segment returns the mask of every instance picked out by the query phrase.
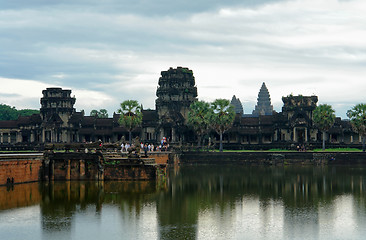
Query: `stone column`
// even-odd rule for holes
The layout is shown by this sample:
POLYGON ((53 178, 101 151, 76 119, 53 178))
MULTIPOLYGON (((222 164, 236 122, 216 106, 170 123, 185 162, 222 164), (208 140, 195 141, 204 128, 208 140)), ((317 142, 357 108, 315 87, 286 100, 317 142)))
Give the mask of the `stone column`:
POLYGON ((276 131, 275 129, 273 141, 276 142, 277 142, 278 138, 278 128, 276 131))
POLYGON ((293 130, 293 141, 296 142, 296 134, 297 136, 296 131, 296 127, 294 127, 293 130))
POLYGON ((3 143, 3 133, 1 131, 0 136, 0 143, 3 143))
POLYGON ((175 129, 176 128, 172 127, 172 135, 171 142, 176 142, 175 135, 175 129))
POLYGON ((305 128, 305 142, 308 142, 308 130, 309 129, 305 128))
POLYGON ((31 133, 30 140, 30 142, 35 142, 36 136, 34 129, 31 133))
POLYGON ((51 129, 50 134, 50 142, 54 142, 54 137, 55 133, 54 129, 51 129))

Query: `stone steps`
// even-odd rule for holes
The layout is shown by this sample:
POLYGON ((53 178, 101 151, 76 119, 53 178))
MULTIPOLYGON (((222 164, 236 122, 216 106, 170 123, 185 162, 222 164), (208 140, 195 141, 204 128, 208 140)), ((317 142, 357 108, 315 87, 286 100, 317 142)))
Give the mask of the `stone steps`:
POLYGON ((128 158, 127 156, 123 156, 119 153, 111 153, 107 152, 109 153, 103 153, 103 155, 106 163, 107 162, 115 162, 119 164, 137 164, 152 165, 156 165, 155 159, 153 158, 143 158, 145 157, 137 158, 128 158))

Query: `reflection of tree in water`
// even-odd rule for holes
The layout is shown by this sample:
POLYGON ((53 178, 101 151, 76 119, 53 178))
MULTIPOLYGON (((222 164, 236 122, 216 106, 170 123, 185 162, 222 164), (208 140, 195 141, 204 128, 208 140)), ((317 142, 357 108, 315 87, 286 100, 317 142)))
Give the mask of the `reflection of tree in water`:
POLYGON ((365 184, 363 178, 364 173, 356 168, 351 168, 342 166, 336 167, 291 166, 279 167, 243 166, 203 166, 201 167, 183 167, 181 170, 171 181, 170 191, 196 191, 200 199, 209 206, 219 203, 232 203, 244 196, 250 196, 259 197, 260 201, 264 202, 272 200, 282 200, 287 207, 301 207, 312 206, 320 202, 326 203, 334 199, 336 195, 351 193, 359 191, 364 192, 365 184))
POLYGON ((292 220, 300 218, 298 210, 306 212, 316 226, 310 231, 318 231, 318 206, 331 204, 338 196, 356 192, 363 193, 365 189, 364 174, 358 167, 352 168, 345 166, 336 167, 332 166, 317 167, 309 166, 286 166, 280 167, 258 166, 184 166, 176 173, 171 172, 170 175, 168 191, 158 199, 157 204, 161 238, 166 239, 176 239, 184 236, 190 239, 196 238, 198 216, 200 212, 219 207, 222 214, 229 208, 234 210, 237 202, 244 202, 246 198, 250 197, 259 199, 263 211, 272 201, 281 201, 285 209, 287 224, 291 229, 292 220))
POLYGON ((125 213, 124 216, 128 213, 135 213, 137 217, 140 214, 143 206, 149 203, 152 203, 156 197, 156 183, 153 181, 138 181, 140 182, 133 181, 128 182, 106 182, 104 186, 105 198, 105 203, 112 204, 116 204, 120 207, 121 211, 125 213))
POLYGON ((217 210, 222 216, 229 210, 234 210, 240 204, 244 206, 249 199, 258 199, 264 218, 274 202, 278 202, 284 207, 284 232, 290 236, 295 228, 299 228, 301 221, 301 211, 309 213, 306 221, 313 221, 313 225, 302 222, 309 227, 303 231, 318 231, 318 207, 332 205, 336 198, 348 194, 353 194, 356 204, 361 205, 361 209, 365 209, 365 213, 358 213, 360 218, 365 218, 366 208, 365 193, 365 175, 364 168, 342 166, 338 167, 330 166, 321 167, 305 166, 284 166, 280 167, 258 166, 185 166, 175 172, 171 171, 168 176, 166 189, 157 192, 157 183, 153 181, 133 182, 56 182, 52 184, 40 184, 40 191, 42 195, 41 207, 42 217, 42 226, 45 232, 52 234, 59 232, 70 233, 75 213, 88 211, 97 212, 97 216, 103 211, 102 206, 113 205, 118 207, 126 221, 134 222, 144 212, 144 207, 150 204, 156 204, 157 211, 159 238, 164 239, 197 239, 198 223, 200 214, 217 210))

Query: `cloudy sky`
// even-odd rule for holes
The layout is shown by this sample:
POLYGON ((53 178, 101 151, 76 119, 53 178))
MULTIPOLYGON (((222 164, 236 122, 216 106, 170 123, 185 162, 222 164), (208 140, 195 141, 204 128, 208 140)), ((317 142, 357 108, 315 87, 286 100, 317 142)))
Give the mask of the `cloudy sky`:
POLYGON ((281 97, 291 94, 319 95, 319 103, 331 104, 336 111, 336 115, 346 119, 346 111, 357 103, 366 102, 366 0, 360 0, 212 0, 179 1, 163 0, 10 0, 0 0, 0 102, 14 106, 18 109, 25 108, 39 109, 42 90, 48 87, 59 87, 71 89, 77 100, 75 106, 78 111, 84 109, 88 115, 91 109, 106 108, 111 116, 119 107, 119 103, 128 99, 138 100, 146 108, 155 109, 156 90, 160 73, 172 67, 183 66, 193 70, 200 100, 211 101, 217 98, 231 99, 234 94, 242 101, 245 113, 252 113, 260 87, 264 81, 270 92, 275 111, 281 111, 282 103, 281 97))

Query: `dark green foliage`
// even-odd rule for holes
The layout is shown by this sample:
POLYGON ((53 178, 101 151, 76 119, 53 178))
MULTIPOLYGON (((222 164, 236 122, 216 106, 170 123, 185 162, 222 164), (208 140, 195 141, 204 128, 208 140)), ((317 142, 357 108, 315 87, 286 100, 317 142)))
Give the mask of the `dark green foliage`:
POLYGON ((322 131, 323 137, 323 150, 325 150, 325 132, 326 132, 334 125, 335 119, 335 112, 330 105, 324 104, 320 104, 322 105, 317 106, 315 110, 313 112, 313 120, 315 125, 322 131))
POLYGON ((39 110, 27 109, 21 109, 23 110, 18 110, 19 117, 20 116, 30 116, 34 114, 40 114, 40 111, 39 110))
POLYGON ((34 114, 38 114, 40 113, 39 110, 35 110, 27 109, 18 110, 14 107, 4 104, 0 104, 0 121, 5 120, 14 120, 18 119, 19 116, 29 116, 34 114))
POLYGON ((210 124, 213 129, 220 135, 220 147, 219 149, 221 153, 223 151, 222 138, 224 132, 231 128, 235 118, 235 115, 234 106, 230 104, 230 101, 226 99, 216 99, 211 105, 211 113, 209 119, 210 124))
POLYGON ((3 104, 1 104, 0 107, 0 120, 16 120, 18 118, 18 114, 16 109, 14 108, 16 107, 11 107, 7 105, 3 104))
POLYGON ((93 109, 90 113, 90 116, 94 116, 98 118, 108 118, 108 113, 106 109, 100 109, 99 111, 94 109, 94 111, 93 109))
POLYGON ((365 151, 365 147, 366 127, 366 104, 358 104, 351 109, 347 111, 347 115, 350 119, 353 129, 362 136, 363 150, 364 151, 365 151))
POLYGON ((208 132, 210 124, 209 121, 212 110, 209 103, 202 101, 196 101, 190 105, 190 110, 188 114, 188 125, 192 127, 196 133, 198 137, 198 147, 202 146, 201 145, 201 142, 202 136, 208 132))
POLYGON ((138 126, 142 123, 142 116, 141 107, 137 101, 135 100, 126 100, 120 104, 120 109, 117 110, 121 115, 119 120, 119 124, 126 128, 129 132, 129 140, 130 144, 132 143, 131 134, 132 134, 132 130, 138 126))

